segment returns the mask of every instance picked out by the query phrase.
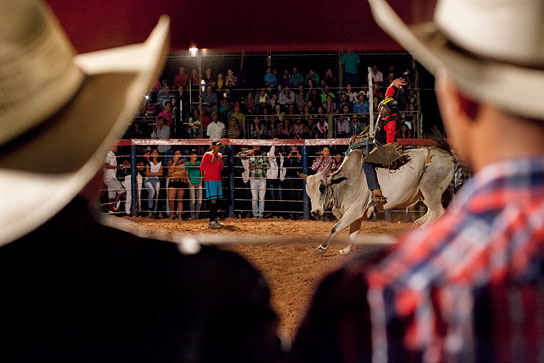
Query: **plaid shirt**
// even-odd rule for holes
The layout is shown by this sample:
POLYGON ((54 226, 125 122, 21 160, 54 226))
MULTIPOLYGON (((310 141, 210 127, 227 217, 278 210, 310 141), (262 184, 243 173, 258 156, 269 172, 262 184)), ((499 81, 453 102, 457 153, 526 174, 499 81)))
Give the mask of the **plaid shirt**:
POLYGON ((255 166, 255 168, 249 170, 249 179, 266 179, 267 171, 270 166, 269 160, 267 155, 260 155, 248 156, 247 152, 242 152, 238 153, 238 156, 243 159, 248 157, 249 161, 249 167, 255 166))
POLYGON ((407 351, 420 351, 424 361, 470 361, 477 360, 536 361, 544 357, 543 271, 544 251, 544 157, 503 161, 484 168, 463 188, 446 215, 430 225, 408 234, 382 262, 367 274, 369 289, 367 294, 372 324, 372 348, 374 361, 384 361, 396 355, 390 341, 392 321, 407 319, 402 343, 407 351), (496 299, 490 299, 480 313, 498 313, 489 323, 501 323, 500 336, 493 340, 496 344, 482 352, 480 329, 474 323, 483 318, 474 307, 480 296, 479 291, 489 288, 496 299), (504 282, 515 284, 505 294, 504 282), (540 304, 540 312, 534 309, 540 304))
POLYGON ((492 361, 523 362, 543 361, 544 353, 544 156, 498 162, 485 168, 464 186, 444 216, 433 223, 409 233, 390 251, 378 250, 367 252, 347 262, 339 269, 326 276, 319 286, 294 341, 289 362, 401 362, 419 361, 488 362, 492 361))

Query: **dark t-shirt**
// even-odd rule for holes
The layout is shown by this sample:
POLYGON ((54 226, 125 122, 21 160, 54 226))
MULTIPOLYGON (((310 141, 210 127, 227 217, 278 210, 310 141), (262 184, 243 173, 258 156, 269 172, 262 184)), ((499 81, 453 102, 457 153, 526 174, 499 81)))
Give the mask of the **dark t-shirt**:
POLYGON ((100 225, 93 219, 84 201, 76 199, 51 220, 27 236, 0 248, 0 361, 13 362, 228 362, 272 362, 279 356, 279 347, 276 331, 278 320, 269 303, 269 290, 261 275, 246 261, 237 254, 202 245, 200 252, 192 255, 182 254, 175 243, 139 238, 131 234, 100 225))

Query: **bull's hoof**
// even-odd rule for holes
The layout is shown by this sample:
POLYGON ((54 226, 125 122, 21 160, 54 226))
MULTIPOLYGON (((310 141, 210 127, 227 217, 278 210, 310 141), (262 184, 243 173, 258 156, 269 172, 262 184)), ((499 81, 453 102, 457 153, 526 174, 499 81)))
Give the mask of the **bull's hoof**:
POLYGON ((351 246, 349 246, 339 251, 339 252, 340 255, 344 255, 349 254, 351 250, 351 246))
POLYGON ((323 254, 327 251, 327 247, 325 247, 321 245, 319 245, 316 250, 316 252, 322 255, 323 254))

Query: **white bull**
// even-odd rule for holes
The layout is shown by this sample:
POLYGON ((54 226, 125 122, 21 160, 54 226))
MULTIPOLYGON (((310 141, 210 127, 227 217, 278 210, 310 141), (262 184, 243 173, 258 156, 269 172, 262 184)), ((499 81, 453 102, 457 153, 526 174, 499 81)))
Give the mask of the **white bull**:
MULTIPOLYGON (((377 168, 377 175, 382 191, 388 202, 383 206, 385 210, 411 207, 421 199, 428 209, 425 215, 414 222, 415 226, 430 222, 443 214, 444 210, 441 201, 442 196, 453 178, 455 165, 453 156, 442 150, 435 148, 421 148, 406 151, 410 158, 409 162, 393 172, 383 168, 377 168)), ((362 154, 359 150, 353 150, 346 157, 340 168, 335 172, 326 177, 328 170, 310 176, 299 174, 306 182, 306 191, 311 201, 311 214, 315 217, 321 217, 326 209, 332 207, 332 211, 338 221, 332 229, 327 239, 317 249, 323 253, 328 247, 330 240, 349 225, 350 227, 350 240, 356 239, 359 232, 362 221, 370 216, 371 206, 371 193, 368 187, 363 169, 362 154)), ((352 244, 348 244, 340 253, 349 253, 352 244)))

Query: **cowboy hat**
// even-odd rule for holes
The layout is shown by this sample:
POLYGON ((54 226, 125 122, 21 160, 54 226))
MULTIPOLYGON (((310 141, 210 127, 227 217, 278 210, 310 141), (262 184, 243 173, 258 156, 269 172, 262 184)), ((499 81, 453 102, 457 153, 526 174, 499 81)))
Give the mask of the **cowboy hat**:
POLYGON ((461 91, 477 101, 488 102, 515 114, 529 118, 544 119, 544 103, 540 100, 544 90, 544 0, 438 0, 434 15, 434 21, 407 26, 385 0, 369 0, 375 20, 383 29, 403 46, 434 74, 444 70, 461 91))
POLYGON ((0 5, 0 65, 0 166, 0 246, 10 242, 33 230, 57 213, 77 195, 103 164, 106 152, 124 133, 149 87, 161 70, 167 50, 169 19, 163 16, 145 43, 77 55, 52 12, 44 2, 36 0, 1 0, 0 5))

